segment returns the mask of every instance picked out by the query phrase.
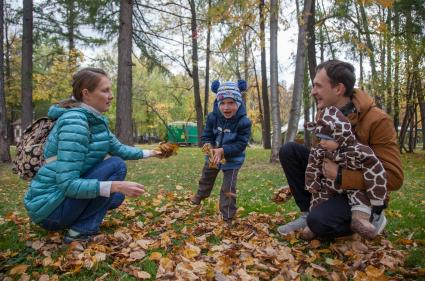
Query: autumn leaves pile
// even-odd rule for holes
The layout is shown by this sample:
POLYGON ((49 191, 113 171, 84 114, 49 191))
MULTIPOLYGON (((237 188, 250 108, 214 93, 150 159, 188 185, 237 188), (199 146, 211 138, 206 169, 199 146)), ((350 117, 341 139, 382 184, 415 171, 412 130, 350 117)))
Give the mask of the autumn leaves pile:
MULTIPOLYGON (((337 240, 329 244, 315 240, 308 242, 300 240, 296 234, 287 236, 284 240, 275 233, 275 226, 284 223, 281 216, 252 213, 246 217, 237 219, 234 226, 230 229, 223 224, 217 215, 219 212, 208 207, 214 200, 208 201, 200 207, 195 208, 190 205, 187 199, 190 194, 184 195, 178 190, 173 192, 161 191, 155 196, 150 196, 144 201, 130 201, 118 208, 113 216, 108 216, 102 227, 102 234, 96 237, 95 241, 86 245, 75 242, 64 250, 59 232, 40 239, 33 234, 35 227, 26 226, 26 236, 20 238, 29 240, 28 244, 35 252, 30 264, 21 264, 7 270, 15 277, 27 275, 32 276, 28 269, 39 271, 43 268, 55 273, 43 277, 52 280, 63 274, 76 274, 84 269, 90 269, 99 280, 114 278, 113 274, 129 274, 139 279, 176 280, 300 280, 301 276, 310 276, 332 280, 389 280, 384 274, 392 274, 392 280, 404 280, 401 270, 405 252, 395 249, 389 241, 381 238, 370 241, 363 241, 357 236, 337 240), (101 264, 107 264, 108 272, 97 271, 101 264), (155 270, 146 268, 145 263, 155 263, 155 270)), ((13 253, 3 254, 2 258, 10 258, 13 253)))

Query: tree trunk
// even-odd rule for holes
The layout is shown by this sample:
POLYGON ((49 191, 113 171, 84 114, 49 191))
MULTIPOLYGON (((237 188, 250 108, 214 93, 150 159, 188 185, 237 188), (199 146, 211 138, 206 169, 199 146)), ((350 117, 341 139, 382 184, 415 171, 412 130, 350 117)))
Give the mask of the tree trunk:
POLYGON ((278 19, 279 5, 278 0, 271 0, 270 5, 270 79, 271 101, 271 114, 273 133, 271 154, 270 158, 270 162, 275 163, 279 163, 279 150, 282 144, 281 137, 281 131, 280 108, 279 96, 278 87, 278 61, 277 52, 278 44, 277 40, 278 32, 278 19))
MULTIPOLYGON (((264 127, 263 109, 261 99, 261 95, 259 86, 259 82, 256 68, 255 59, 252 49, 251 48, 253 68, 254 72, 254 76, 256 84, 256 88, 259 110, 259 120, 262 125, 262 137, 264 138, 265 133, 264 132, 265 125, 264 127)), ((264 140, 263 143, 264 145, 264 140)))
MULTIPOLYGON (((249 78, 249 49, 247 36, 248 34, 248 30, 246 27, 244 30, 243 40, 244 52, 244 79, 248 84, 248 88, 249 86, 248 80, 249 78)), ((244 104, 246 105, 246 101, 247 97, 246 98, 247 92, 248 91, 245 91, 242 96, 244 104)))
POLYGON ((118 66, 117 89, 116 123, 116 134, 120 141, 124 143, 124 144, 133 145, 134 141, 133 136, 132 108, 132 57, 131 59, 132 51, 132 20, 133 0, 120 0, 120 20, 118 44, 118 66))
MULTIPOLYGON (((399 122, 399 116, 400 108, 399 110, 400 90, 399 70, 400 66, 400 49, 401 45, 399 37, 395 37, 394 59, 394 108, 393 119, 396 132, 398 132, 399 122)), ((397 10, 397 6, 396 4, 394 11, 395 12, 394 19, 394 30, 397 35, 399 32, 399 14, 397 10)))
POLYGON ((315 76, 315 75, 317 64, 316 58, 315 37, 315 0, 312 0, 311 8, 311 12, 309 14, 307 26, 308 53, 307 55, 308 59, 309 73, 311 82, 312 84, 315 76))
MULTIPOLYGON (((307 25, 307 38, 308 50, 307 57, 309 73, 310 80, 312 85, 316 73, 317 61, 316 62, 315 35, 315 0, 312 0, 311 8, 311 12, 309 13, 307 25)), ((305 74, 304 84, 305 86, 303 91, 304 109, 304 118, 305 122, 310 122, 310 108, 315 106, 311 101, 312 100, 308 84, 309 86, 308 79, 305 74)), ((304 143, 306 147, 311 147, 311 136, 310 131, 304 130, 304 143)))
POLYGON ((32 0, 23 0, 23 28, 22 51, 22 79, 21 83, 22 89, 22 97, 21 126, 23 130, 32 123, 33 119, 33 113, 32 90, 32 69, 33 61, 32 63, 33 47, 33 5, 32 0))
POLYGON ((75 68, 76 66, 76 60, 74 52, 75 48, 75 24, 76 26, 75 20, 76 22, 75 2, 73 1, 67 1, 66 5, 67 9, 66 11, 67 13, 66 26, 67 24, 67 36, 68 40, 69 56, 68 61, 71 68, 75 68))
POLYGON ((265 18, 264 14, 265 4, 265 0, 260 0, 259 8, 260 28, 260 37, 261 59, 261 65, 262 87, 263 113, 263 120, 264 118, 263 127, 264 125, 263 134, 263 146, 266 150, 271 148, 270 121, 270 110, 268 94, 267 77, 266 57, 265 38, 265 18))
POLYGON ((11 161, 9 141, 8 138, 8 126, 6 107, 5 91, 5 87, 4 82, 5 82, 4 71, 4 43, 3 45, 4 39, 4 0, 0 0, 0 72, 0 132, 0 162, 9 162, 11 161))
POLYGON ((302 14, 302 19, 299 23, 299 30, 297 46, 296 63, 295 73, 294 78, 294 87, 290 113, 288 124, 288 128, 285 140, 285 143, 292 141, 294 141, 297 133, 301 107, 302 96, 304 77, 305 62, 306 42, 307 29, 308 17, 311 12, 312 0, 304 0, 304 8, 302 14))
MULTIPOLYGON (((310 108, 312 107, 310 90, 308 86, 309 82, 309 77, 307 65, 307 57, 305 63, 306 65, 304 71, 304 84, 302 96, 303 96, 303 108, 304 122, 306 123, 311 121, 310 118, 310 108)), ((311 136, 310 138, 311 133, 307 130, 304 130, 304 145, 308 148, 312 147, 311 146, 311 136)))
POLYGON ((189 0, 190 7, 191 13, 192 49, 192 76, 194 88, 195 107, 197 118, 198 144, 200 148, 202 144, 201 140, 201 136, 203 131, 203 116, 202 105, 200 95, 199 77, 198 68, 198 46, 197 37, 198 39, 197 20, 196 9, 194 0, 189 0))
MULTIPOLYGON (((211 31, 211 21, 210 16, 208 13, 207 24, 207 31, 206 52, 206 59, 205 78, 204 99, 204 115, 206 119, 209 109, 209 73, 210 55, 210 51, 211 31)), ((211 7, 211 0, 208 0, 208 12, 210 11, 211 7)))
POLYGON ((420 78, 420 72, 417 65, 416 64, 415 69, 415 70, 417 74, 416 79, 416 90, 420 113, 420 122, 422 126, 422 150, 425 150, 425 100, 423 92, 424 90, 421 79, 420 78))
POLYGON ((372 75, 372 94, 378 107, 382 108, 383 103, 381 93, 377 93, 379 92, 375 90, 376 85, 379 85, 378 77, 376 67, 375 53, 369 29, 369 23, 364 6, 362 2, 359 2, 360 13, 362 20, 364 30, 366 37, 366 43, 369 50, 368 53, 371 67, 372 75))
POLYGON ((403 149, 408 152, 409 150, 405 148, 406 135, 408 131, 414 115, 413 108, 414 108, 413 95, 414 90, 413 87, 412 75, 409 74, 407 79, 406 100, 406 107, 405 114, 403 118, 403 123, 402 121, 399 137, 400 153, 403 149))
POLYGON ((392 85, 393 83, 391 72, 392 74, 392 62, 391 51, 392 47, 391 28, 391 18, 392 16, 391 9, 388 9, 387 20, 388 34, 387 32, 386 43, 387 44, 386 51, 387 66, 386 81, 387 94, 386 103, 386 112, 392 117, 393 105, 392 85))
MULTIPOLYGON (((377 95, 379 95, 381 103, 381 108, 385 111, 386 111, 386 107, 385 109, 386 104, 385 95, 386 91, 384 89, 386 88, 385 81, 386 83, 385 77, 386 71, 386 62, 385 58, 386 54, 386 35, 381 32, 379 35, 379 51, 380 59, 379 64, 380 62, 379 84, 375 85, 377 86, 377 95)), ((385 11, 384 9, 380 7, 379 10, 380 22, 385 22, 385 11)))

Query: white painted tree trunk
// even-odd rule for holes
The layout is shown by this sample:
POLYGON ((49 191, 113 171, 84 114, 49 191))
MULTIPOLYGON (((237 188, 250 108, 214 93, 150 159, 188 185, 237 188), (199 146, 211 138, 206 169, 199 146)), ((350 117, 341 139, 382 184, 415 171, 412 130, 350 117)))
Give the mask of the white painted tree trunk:
POLYGON ((270 162, 279 162, 279 150, 282 142, 281 139, 281 131, 280 108, 278 86, 278 69, 277 46, 278 48, 277 40, 278 26, 279 4, 279 0, 271 0, 270 5, 270 78, 271 100, 271 108, 272 130, 273 134, 272 139, 272 148, 271 153, 270 162))
POLYGON ((295 139, 297 133, 299 118, 300 120, 302 95, 304 80, 305 58, 307 46, 306 33, 307 35, 307 23, 309 14, 311 10, 312 2, 311 0, 304 0, 304 7, 301 19, 299 21, 299 30, 297 46, 296 65, 295 73, 294 78, 294 87, 290 113, 288 124, 288 129, 286 134, 285 143, 292 141, 295 139))

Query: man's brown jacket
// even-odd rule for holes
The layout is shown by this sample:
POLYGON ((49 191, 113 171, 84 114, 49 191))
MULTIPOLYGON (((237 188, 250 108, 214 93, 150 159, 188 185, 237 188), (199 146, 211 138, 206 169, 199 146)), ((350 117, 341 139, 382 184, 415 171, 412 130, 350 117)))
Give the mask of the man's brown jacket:
MULTIPOLYGON (((397 137, 393 122, 390 116, 376 106, 372 98, 359 89, 355 89, 352 101, 356 108, 356 112, 352 113, 347 116, 354 129, 356 137, 360 143, 370 146, 385 168, 387 175, 387 189, 391 191, 399 189, 402 185, 404 177, 401 162, 399 148, 397 144, 397 137)), ((341 188, 346 189, 366 189, 361 171, 355 171, 343 169, 342 174, 341 188)))

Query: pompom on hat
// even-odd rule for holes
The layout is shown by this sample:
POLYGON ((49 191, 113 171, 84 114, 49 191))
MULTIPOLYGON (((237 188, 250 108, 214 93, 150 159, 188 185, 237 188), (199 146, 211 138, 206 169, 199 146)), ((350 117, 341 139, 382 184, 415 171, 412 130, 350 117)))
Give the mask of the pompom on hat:
POLYGON ((247 84, 245 80, 238 80, 238 82, 237 83, 230 81, 225 82, 221 84, 218 80, 216 80, 212 82, 211 86, 211 90, 215 93, 216 93, 216 99, 219 105, 224 99, 229 98, 231 98, 235 100, 238 105, 238 107, 241 105, 242 101, 242 96, 241 92, 244 92, 247 88, 247 84))

